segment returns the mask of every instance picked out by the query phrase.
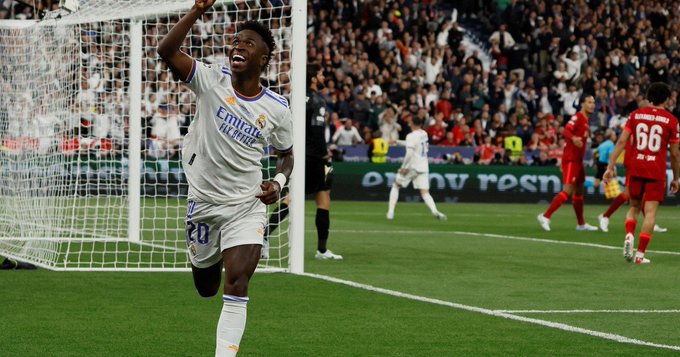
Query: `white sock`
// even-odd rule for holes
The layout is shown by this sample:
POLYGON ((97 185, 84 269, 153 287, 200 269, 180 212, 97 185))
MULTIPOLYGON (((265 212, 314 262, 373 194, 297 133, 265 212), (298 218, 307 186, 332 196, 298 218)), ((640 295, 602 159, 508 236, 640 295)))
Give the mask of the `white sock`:
POLYGON ((392 186, 389 196, 388 211, 388 215, 393 215, 399 196, 399 188, 392 186))
POLYGON ((215 357, 227 357, 236 356, 245 327, 246 321, 246 314, 248 298, 229 295, 224 294, 223 299, 224 303, 218 323, 217 327, 216 344, 216 348, 215 357))
POLYGON ((423 194, 422 197, 424 202, 431 211, 432 214, 436 214, 439 213, 437 209, 434 201, 432 197, 428 192, 427 194, 423 194))

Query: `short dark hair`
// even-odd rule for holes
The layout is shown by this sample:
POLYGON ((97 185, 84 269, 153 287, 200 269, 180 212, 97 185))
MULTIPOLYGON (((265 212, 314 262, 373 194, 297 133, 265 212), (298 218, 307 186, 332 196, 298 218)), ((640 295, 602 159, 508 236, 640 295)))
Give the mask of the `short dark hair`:
POLYGON ((419 118, 416 116, 417 117, 412 117, 412 119, 411 120, 414 125, 422 127, 423 125, 423 119, 419 118))
POLYGON ((584 103, 586 99, 590 97, 594 97, 592 93, 585 93, 580 96, 579 104, 580 104, 584 103))
POLYGON ((267 46, 269 50, 268 55, 267 62, 265 66, 267 66, 271 60, 272 54, 276 47, 276 45, 271 30, 263 24, 257 21, 250 20, 241 24, 239 31, 250 30, 255 32, 259 34, 267 46))
POLYGON ((306 69, 306 78, 307 86, 308 88, 311 84, 311 79, 317 75, 321 69, 320 65, 316 63, 308 63, 306 69))
POLYGON ((670 87, 666 84, 661 82, 656 82, 651 84, 647 91, 647 99, 654 105, 659 105, 665 102, 671 95, 671 91, 670 87))

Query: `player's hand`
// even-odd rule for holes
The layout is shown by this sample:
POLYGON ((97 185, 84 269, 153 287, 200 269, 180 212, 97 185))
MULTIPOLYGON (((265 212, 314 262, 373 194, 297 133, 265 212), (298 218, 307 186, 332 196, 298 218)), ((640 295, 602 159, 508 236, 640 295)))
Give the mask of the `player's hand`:
POLYGON ((679 184, 677 180, 672 180, 670 183, 670 194, 674 195, 678 192, 679 188, 679 184))
POLYGON ((213 4, 217 1, 215 0, 195 0, 195 4, 194 7, 201 10, 206 10, 213 6, 213 4))
POLYGON ((407 174, 409 170, 404 168, 400 168, 399 170, 398 168, 398 174, 405 175, 407 174))
POLYGON ((577 147, 579 148, 583 146, 583 142, 582 138, 578 137, 573 137, 572 140, 573 144, 577 147))
POLYGON ((603 175, 603 180, 605 183, 609 183, 615 176, 616 174, 615 170, 613 170, 609 168, 607 168, 607 169, 603 175))
POLYGON ((262 193, 256 196, 258 198, 264 203, 268 205, 274 203, 278 200, 280 191, 279 183, 275 181, 268 181, 261 184, 260 186, 262 193))

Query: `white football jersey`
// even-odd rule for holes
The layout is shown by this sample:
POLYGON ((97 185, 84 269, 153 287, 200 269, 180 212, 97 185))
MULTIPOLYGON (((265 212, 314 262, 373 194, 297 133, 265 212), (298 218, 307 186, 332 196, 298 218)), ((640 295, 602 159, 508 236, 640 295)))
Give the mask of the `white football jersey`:
POLYGON ((421 173, 429 172, 428 157, 428 151, 429 147, 428 138, 428 133, 421 129, 419 129, 407 134, 405 142, 406 146, 406 153, 402 167, 411 170, 421 173))
POLYGON ((291 150, 293 145, 292 126, 292 116, 286 99, 264 87, 260 93, 254 97, 246 97, 236 92, 232 86, 230 66, 218 64, 210 65, 194 60, 192 71, 186 81, 186 85, 196 94, 197 107, 195 116, 183 141, 182 154, 183 167, 189 184, 188 199, 217 204, 237 204, 251 200, 261 192, 260 185, 262 181, 262 160, 265 148, 270 145, 282 152, 291 150))

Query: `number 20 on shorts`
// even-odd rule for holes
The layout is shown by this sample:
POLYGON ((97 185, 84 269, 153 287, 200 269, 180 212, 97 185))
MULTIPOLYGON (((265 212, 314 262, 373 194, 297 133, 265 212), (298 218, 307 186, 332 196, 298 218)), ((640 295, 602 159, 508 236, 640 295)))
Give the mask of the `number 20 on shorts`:
POLYGON ((207 244, 209 240, 209 226, 204 223, 198 223, 196 224, 190 221, 186 221, 186 226, 187 224, 186 230, 187 244, 189 245, 194 242, 201 244, 207 244))

